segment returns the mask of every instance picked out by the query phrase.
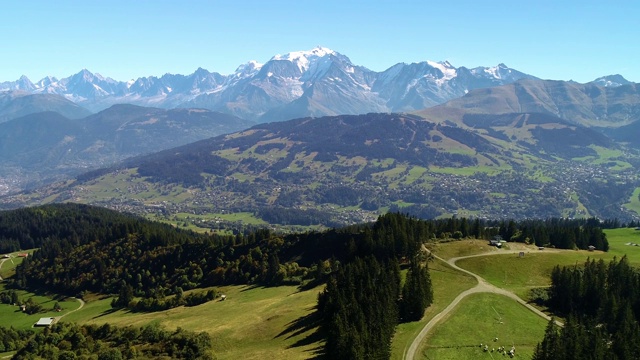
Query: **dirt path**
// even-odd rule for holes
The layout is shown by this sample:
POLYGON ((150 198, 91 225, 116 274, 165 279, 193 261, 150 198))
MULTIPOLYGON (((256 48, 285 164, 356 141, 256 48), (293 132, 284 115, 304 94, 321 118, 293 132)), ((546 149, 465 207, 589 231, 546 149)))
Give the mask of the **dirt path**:
MULTIPOLYGON (((5 261, 12 259, 10 258, 4 258, 0 259, 0 270, 1 270, 3 265, 5 261)), ((0 275, 0 281, 4 280, 3 279, 0 275)))
MULTIPOLYGON (((455 269, 472 276, 479 282, 476 286, 461 293, 443 310, 432 318, 423 328, 418 335, 413 341, 402 359, 413 360, 419 346, 427 335, 440 320, 448 315, 459 303, 463 299, 471 294, 480 293, 493 293, 506 296, 518 302, 537 315, 549 321, 551 318, 513 293, 504 289, 495 286, 489 283, 477 274, 461 268, 455 263, 462 259, 485 256, 509 254, 517 254, 523 250, 513 250, 495 251, 473 255, 453 258, 447 260, 443 259, 432 253, 423 246, 423 250, 428 252, 435 258, 448 264, 455 269)), ((551 251, 544 250, 548 252, 553 252, 551 251)))
POLYGON ((80 304, 80 306, 78 308, 71 311, 67 313, 57 317, 54 319, 54 323, 59 321, 64 317, 70 314, 80 310, 84 307, 85 303, 82 299, 76 298, 75 298, 80 304))
MULTIPOLYGON (((0 260, 0 270, 1 270, 4 263, 7 259, 8 258, 4 258, 0 260)), ((1 275, 0 277, 0 281, 4 280, 3 279, 1 275)))

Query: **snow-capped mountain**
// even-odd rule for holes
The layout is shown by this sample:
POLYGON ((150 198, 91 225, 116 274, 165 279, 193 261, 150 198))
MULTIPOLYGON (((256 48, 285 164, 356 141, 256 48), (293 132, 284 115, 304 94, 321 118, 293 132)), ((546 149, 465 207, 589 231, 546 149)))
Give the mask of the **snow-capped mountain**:
POLYGON ((61 95, 92 111, 99 111, 117 103, 125 103, 166 108, 185 107, 199 107, 227 113, 251 120, 266 121, 284 120, 298 117, 416 110, 436 105, 461 96, 474 89, 511 83, 520 79, 534 77, 509 68, 503 64, 493 67, 457 68, 448 62, 428 61, 410 64, 400 63, 382 72, 376 72, 352 63, 348 57, 328 48, 318 47, 307 51, 300 51, 274 56, 264 64, 253 61, 240 65, 233 74, 223 75, 200 68, 190 75, 165 74, 161 77, 142 77, 125 83, 84 70, 67 78, 59 79, 48 77, 34 84, 24 76, 17 81, 0 83, 0 90, 20 90, 32 93, 44 93, 61 95))
POLYGON ((624 85, 631 84, 631 82, 627 80, 622 76, 618 74, 614 74, 616 75, 611 75, 600 77, 590 83, 600 86, 609 87, 618 87, 624 85))

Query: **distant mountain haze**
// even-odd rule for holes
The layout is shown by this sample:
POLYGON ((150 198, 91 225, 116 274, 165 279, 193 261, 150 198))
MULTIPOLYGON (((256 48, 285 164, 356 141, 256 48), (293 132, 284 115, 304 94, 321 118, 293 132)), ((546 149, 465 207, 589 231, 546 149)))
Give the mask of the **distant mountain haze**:
POLYGON ((28 183, 36 184, 58 179, 92 169, 111 165, 126 158, 154 152, 246 128, 255 123, 229 115, 204 109, 168 109, 148 108, 124 104, 114 106, 95 114, 78 119, 71 119, 55 112, 42 112, 0 123, 0 178, 10 179, 21 187, 28 183))
POLYGON ((77 119, 91 115, 90 111, 61 96, 52 94, 31 94, 24 91, 8 91, 0 93, 0 123, 31 114, 48 111, 56 112, 70 119, 77 119))
POLYGON ((467 112, 473 112, 489 114, 520 113, 541 113, 553 115, 575 124, 580 124, 586 126, 609 127, 619 127, 633 123, 640 119, 640 85, 633 83, 629 83, 613 86, 602 86, 600 81, 585 84, 563 81, 522 79, 510 84, 487 88, 473 90, 464 96, 450 101, 443 105, 417 112, 426 117, 432 114, 449 112, 443 108, 455 109, 451 112, 457 112, 461 109, 467 112))

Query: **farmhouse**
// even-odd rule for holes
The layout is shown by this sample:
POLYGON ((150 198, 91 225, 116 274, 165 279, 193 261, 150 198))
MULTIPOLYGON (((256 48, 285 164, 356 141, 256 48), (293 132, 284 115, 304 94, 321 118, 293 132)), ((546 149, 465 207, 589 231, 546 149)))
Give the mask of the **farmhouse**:
POLYGON ((25 258, 28 257, 29 254, 27 253, 21 253, 16 256, 21 257, 25 258))
POLYGON ((55 319, 54 317, 46 317, 44 318, 40 318, 37 323, 34 324, 34 327, 48 327, 52 325, 55 319))

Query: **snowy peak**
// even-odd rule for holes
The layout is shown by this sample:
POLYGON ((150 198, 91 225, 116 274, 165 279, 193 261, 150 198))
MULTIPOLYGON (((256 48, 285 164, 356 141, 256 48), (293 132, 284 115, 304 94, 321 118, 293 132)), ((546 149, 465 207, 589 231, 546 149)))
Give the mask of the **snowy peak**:
MULTIPOLYGON (((60 79, 47 77, 34 84, 25 77, 14 81, 0 82, 0 90, 19 90, 29 93, 54 94, 63 96, 90 110, 97 112, 119 103, 165 108, 195 107, 228 113, 245 119, 261 121, 278 121, 297 117, 376 112, 406 112, 424 109, 462 96, 475 89, 504 85, 523 79, 537 79, 532 76, 510 68, 502 63, 492 67, 457 68, 447 61, 424 61, 416 63, 399 63, 382 72, 375 71, 353 64, 349 58, 329 48, 319 46, 308 50, 291 52, 274 56, 264 64, 257 61, 250 61, 239 66, 234 73, 225 76, 199 67, 191 74, 166 74, 160 77, 148 76, 121 82, 84 69, 76 74, 60 79)), ((603 86, 620 86, 629 82, 617 74, 597 79, 592 83, 603 86)))
POLYGON ((456 77, 457 75, 457 69, 453 66, 447 61, 441 62, 427 61, 427 64, 433 68, 437 69, 442 75, 438 77, 437 82, 439 84, 441 84, 456 77))
POLYGON ((591 84, 594 84, 599 86, 610 87, 616 87, 624 85, 630 84, 631 82, 627 80, 622 76, 618 74, 614 74, 616 75, 611 75, 605 76, 598 78, 591 82, 591 84))
POLYGON ((248 62, 239 66, 236 70, 232 76, 234 76, 242 78, 256 74, 262 67, 264 65, 254 60, 252 60, 248 62))
POLYGON ((273 57, 272 57, 271 61, 278 60, 284 60, 289 61, 297 65, 301 72, 307 71, 318 59, 323 58, 329 56, 334 56, 338 55, 338 53, 330 49, 319 46, 315 48, 307 51, 303 51, 291 52, 284 55, 279 54, 273 57))

